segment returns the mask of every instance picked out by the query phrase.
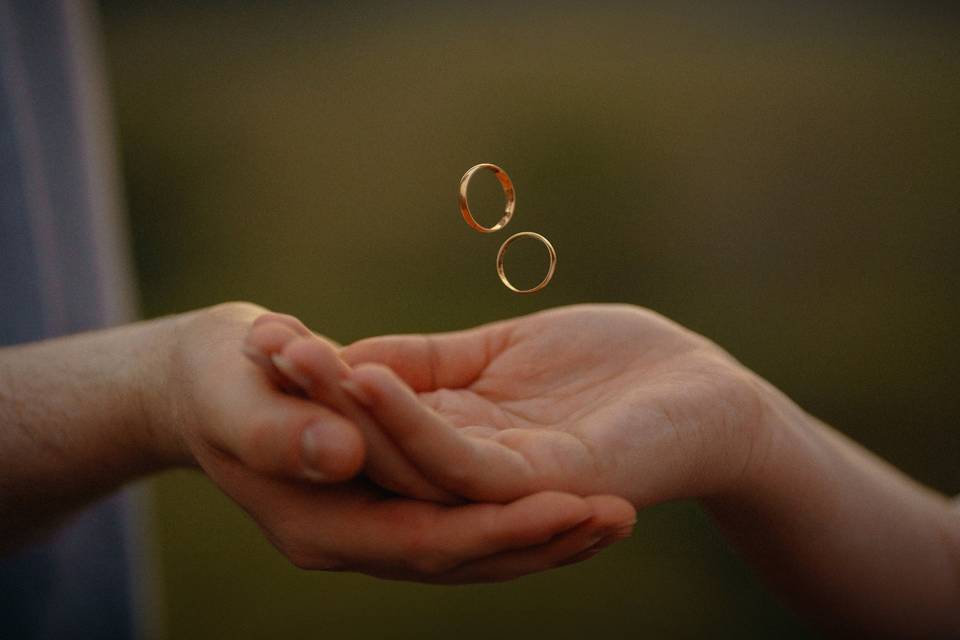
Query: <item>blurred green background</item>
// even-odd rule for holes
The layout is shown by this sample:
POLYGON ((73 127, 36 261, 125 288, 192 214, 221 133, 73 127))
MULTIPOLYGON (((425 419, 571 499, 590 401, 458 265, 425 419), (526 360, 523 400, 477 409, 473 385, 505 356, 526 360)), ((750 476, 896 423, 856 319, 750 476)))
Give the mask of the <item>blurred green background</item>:
MULTIPOLYGON (((100 3, 144 313, 153 316, 242 298, 294 314, 342 343, 384 332, 447 330, 580 301, 619 301, 652 307, 718 342, 810 410, 917 478, 945 492, 960 493, 960 344, 955 337, 960 312, 960 13, 948 3, 559 3, 100 3), (501 287, 493 267, 504 234, 482 236, 466 228, 454 198, 461 173, 477 162, 500 163, 516 182, 519 209, 508 231, 533 230, 548 236, 560 254, 556 278, 541 295, 517 297, 501 287)), ((267 544, 249 520, 202 477, 183 471, 155 481, 156 537, 161 556, 164 622, 170 638, 449 637, 809 637, 813 633, 760 586, 694 504, 665 505, 642 512, 634 537, 586 564, 499 585, 441 588, 295 570, 267 544)), ((507 268, 522 282, 535 282, 545 266, 542 251, 533 244, 512 249, 507 268)), ((482 221, 496 221, 501 199, 492 176, 479 176, 474 192, 482 221)))

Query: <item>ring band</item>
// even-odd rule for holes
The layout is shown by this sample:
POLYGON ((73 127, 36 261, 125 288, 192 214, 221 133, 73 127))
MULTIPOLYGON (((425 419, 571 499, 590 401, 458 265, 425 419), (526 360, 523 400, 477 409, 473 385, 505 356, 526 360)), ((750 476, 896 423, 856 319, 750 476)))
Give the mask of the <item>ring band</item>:
POLYGON ((481 233, 491 233, 499 230, 506 226, 514 213, 516 202, 516 196, 512 181, 503 169, 496 165, 488 163, 483 163, 470 168, 461 178, 458 198, 460 211, 467 224, 472 228, 481 233), (502 218, 492 227, 484 227, 475 220, 469 208, 467 194, 469 183, 474 174, 481 169, 486 169, 492 171, 502 186, 506 199, 505 212, 502 218))
POLYGON ((498 252, 496 266, 499 277, 502 282, 507 288, 516 293, 523 294, 534 293, 544 288, 551 280, 554 274, 557 260, 556 251, 550 242, 543 236, 537 233, 527 231, 514 234, 507 239, 501 246, 498 252), (539 284, 532 288, 523 290, 518 289, 511 284, 506 275, 504 269, 504 257, 506 250, 511 243, 522 237, 530 237, 538 240, 545 245, 549 254, 550 262, 547 274, 539 284))

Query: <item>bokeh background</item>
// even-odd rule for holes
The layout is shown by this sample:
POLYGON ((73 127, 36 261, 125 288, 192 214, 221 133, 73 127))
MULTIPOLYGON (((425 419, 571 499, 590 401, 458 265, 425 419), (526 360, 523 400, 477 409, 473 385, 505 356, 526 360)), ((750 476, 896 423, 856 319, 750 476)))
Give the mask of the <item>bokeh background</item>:
MULTIPOLYGON (((960 12, 947 2, 372 3, 368 2, 150 3, 117 0, 100 5, 144 315, 154 316, 241 298, 295 314, 342 343, 377 333, 455 329, 569 303, 610 300, 648 306, 712 338, 807 408, 925 483, 949 493, 960 493, 960 341, 960 12), (469 166, 486 160, 506 167, 518 189, 518 210, 508 231, 533 230, 548 236, 560 253, 554 283, 537 296, 509 295, 496 278, 493 258, 506 233, 483 237, 464 226, 454 202, 459 177, 469 166)), ((441 588, 295 570, 264 541, 251 521, 198 474, 180 472, 155 482, 155 516, 165 630, 170 638, 410 637, 809 637, 813 634, 752 576, 692 502, 645 510, 632 539, 585 564, 505 584, 441 588)), ((536 282, 546 262, 541 249, 533 244, 512 249, 507 266, 520 282, 536 282)), ((481 220, 496 221, 502 198, 493 177, 481 175, 472 191, 481 220)))

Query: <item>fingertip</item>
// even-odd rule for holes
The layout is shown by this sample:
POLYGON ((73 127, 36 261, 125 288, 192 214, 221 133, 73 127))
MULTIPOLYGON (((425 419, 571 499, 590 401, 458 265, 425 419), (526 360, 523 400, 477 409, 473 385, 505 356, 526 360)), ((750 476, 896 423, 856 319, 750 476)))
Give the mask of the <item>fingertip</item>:
POLYGON ((270 359, 275 368, 288 380, 298 388, 308 393, 312 391, 314 386, 312 379, 301 371, 288 357, 282 353, 275 353, 270 356, 270 359))
POLYGON ((270 356, 255 346, 246 343, 242 346, 241 351, 252 363, 265 370, 270 370, 272 366, 270 356))
POLYGON ((254 319, 252 326, 255 328, 263 325, 276 324, 285 326, 298 335, 304 336, 311 334, 310 330, 297 318, 292 315, 274 312, 267 312, 254 319))
POLYGON ((573 494, 559 491, 543 491, 529 497, 539 500, 547 507, 560 514, 564 514, 575 524, 581 522, 592 514, 593 510, 592 506, 587 499, 573 494))
POLYGON ((589 522, 593 512, 588 502, 581 497, 570 494, 558 494, 551 497, 552 508, 555 512, 555 519, 553 537, 573 530, 589 522))
POLYGON ((252 326, 247 335, 244 342, 244 352, 263 354, 267 356, 274 353, 280 352, 289 341, 296 338, 297 334, 286 325, 274 322, 265 322, 252 326))
POLYGON ((410 390, 405 383, 386 365, 375 363, 365 363, 355 367, 350 374, 347 390, 359 396, 357 399, 367 405, 377 404, 410 390))
POLYGON ((388 366, 378 363, 361 363, 353 368, 353 372, 352 376, 356 379, 358 383, 370 384, 374 384, 387 378, 392 375, 392 371, 388 366))
POLYGON ((317 379, 325 379, 331 376, 342 379, 350 375, 350 369, 342 360, 332 345, 315 336, 303 336, 292 339, 284 346, 283 355, 302 371, 317 379))
POLYGON ((584 498, 563 492, 545 491, 522 498, 508 505, 509 517, 514 520, 513 525, 516 535, 515 542, 522 542, 526 544, 539 544, 547 541, 560 534, 570 530, 591 519, 594 514, 594 509, 584 498))
POLYGON ((594 522, 601 528, 613 531, 627 531, 627 536, 636 522, 637 516, 636 510, 630 502, 618 496, 608 495, 589 496, 585 499, 592 509, 594 522))

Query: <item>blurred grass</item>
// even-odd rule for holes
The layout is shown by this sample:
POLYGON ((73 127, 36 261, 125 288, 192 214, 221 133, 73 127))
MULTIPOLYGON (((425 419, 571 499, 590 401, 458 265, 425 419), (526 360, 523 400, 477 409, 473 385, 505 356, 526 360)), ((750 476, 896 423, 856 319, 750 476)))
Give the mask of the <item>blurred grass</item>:
MULTIPOLYGON (((453 329, 578 301, 620 301, 649 306, 714 339, 815 413, 916 477, 944 491, 959 492, 960 346, 954 336, 960 315, 960 19, 947 3, 877 4, 867 10, 856 3, 622 4, 261 3, 167 4, 101 3, 144 311, 148 317, 241 298, 293 313, 342 343, 375 333, 453 329), (456 212, 455 191, 462 172, 477 162, 497 162, 509 172, 519 192, 517 212, 507 232, 485 237, 468 230, 456 212), (554 282, 537 296, 511 296, 497 281, 493 259, 506 234, 534 230, 550 238, 560 257, 554 282)), ((178 472, 155 483, 169 637, 271 638, 308 633, 366 638, 607 635, 808 637, 810 633, 763 590, 692 504, 665 505, 642 513, 635 537, 592 562, 504 585, 444 588, 388 583, 356 576, 307 574, 290 568, 237 509, 200 477, 178 472)), ((537 281, 545 256, 516 245, 508 266, 523 281, 537 281)), ((478 217, 490 224, 501 206, 496 183, 476 182, 478 217)))

